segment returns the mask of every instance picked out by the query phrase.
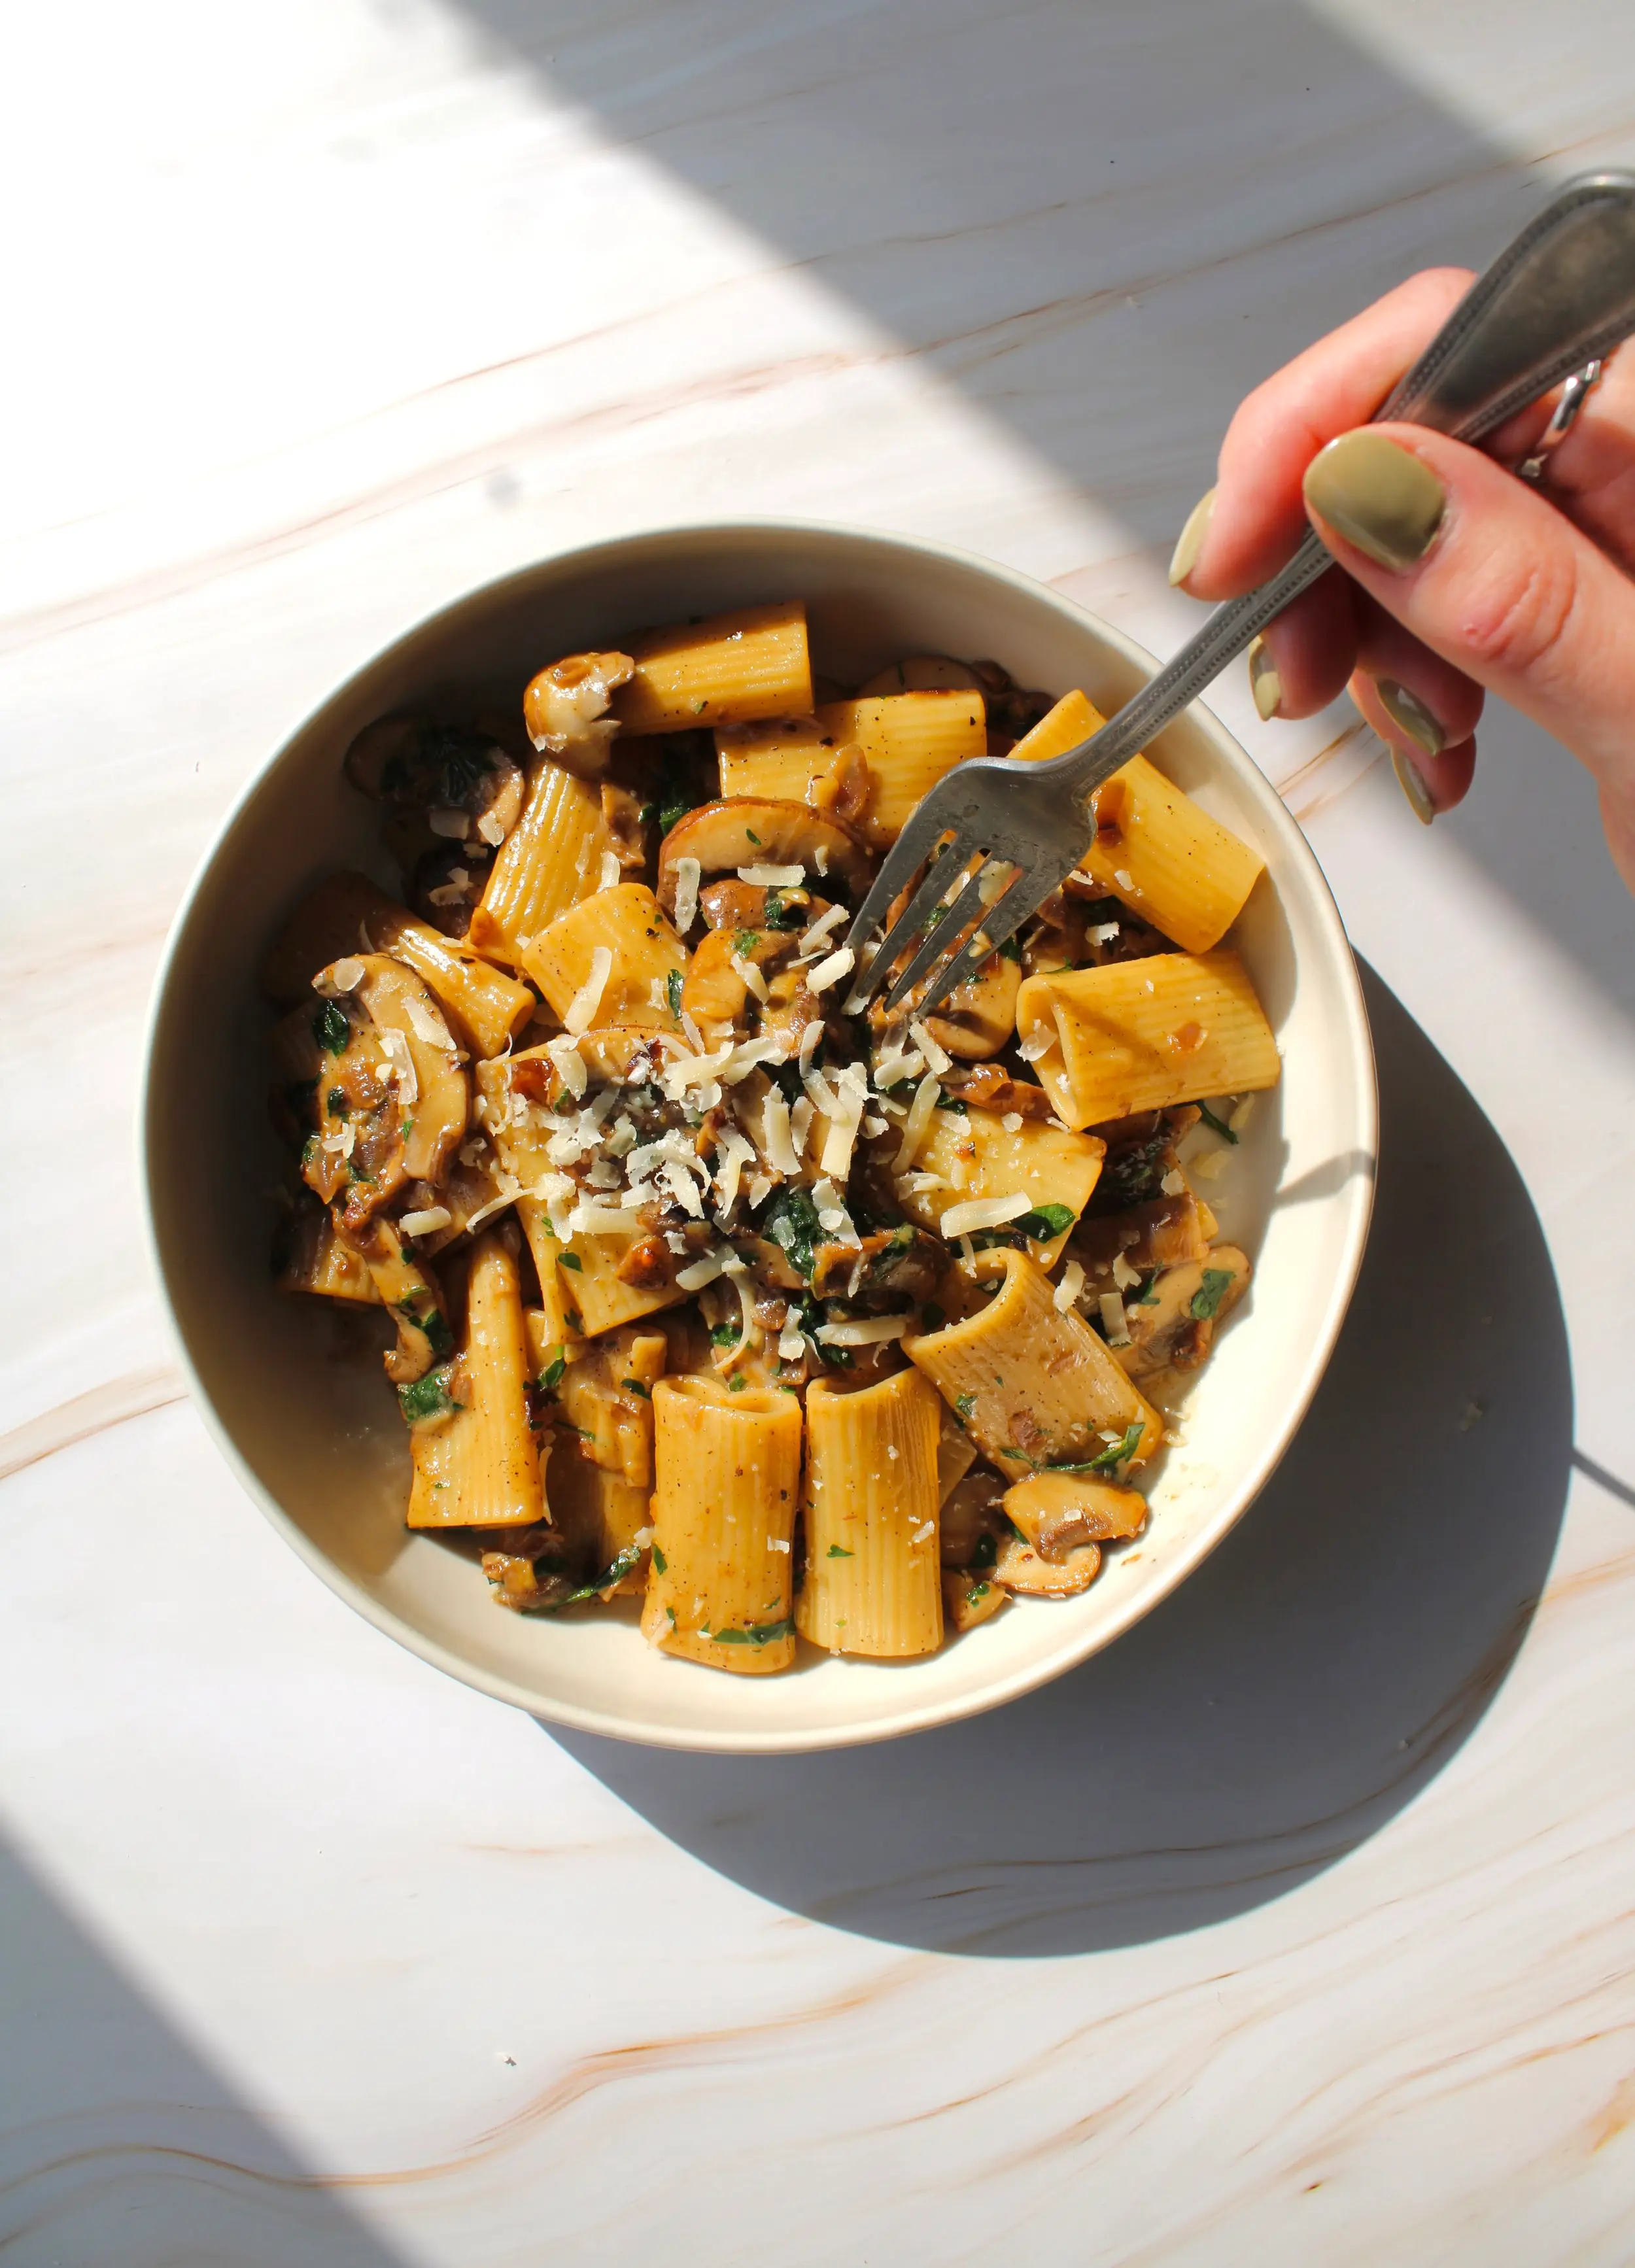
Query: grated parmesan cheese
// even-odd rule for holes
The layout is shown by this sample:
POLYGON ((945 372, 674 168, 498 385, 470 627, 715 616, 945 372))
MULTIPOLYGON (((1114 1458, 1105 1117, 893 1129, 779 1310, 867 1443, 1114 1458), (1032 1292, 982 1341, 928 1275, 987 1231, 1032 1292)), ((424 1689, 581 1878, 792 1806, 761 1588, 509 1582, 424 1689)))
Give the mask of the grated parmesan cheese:
POLYGON ((947 1208, 938 1226, 944 1238, 967 1236, 981 1230, 1001 1226, 1032 1210, 1030 1199, 1025 1192, 1016 1190, 1005 1197, 973 1199, 947 1208))
POLYGON ((401 1232, 412 1238, 432 1233, 452 1225, 453 1215, 447 1207, 440 1204, 403 1214, 397 1224, 401 1232))
POLYGON ((930 1071, 939 1075, 952 1068, 953 1057, 935 1041, 924 1020, 911 1020, 908 1027, 930 1071))
POLYGON ((804 980, 807 990, 815 994, 821 993, 851 971, 855 964, 855 955, 851 947, 842 946, 818 962, 808 973, 804 980))
POLYGON ((1186 1193, 1187 1184, 1184 1177, 1178 1168, 1171 1168, 1162 1178, 1160 1186, 1162 1193, 1168 1196, 1178 1196, 1186 1193))
POLYGON ((622 870, 616 854, 610 850, 600 854, 599 878, 597 887, 599 892, 616 886, 620 881, 622 870))
POLYGON ((1057 1310, 1064 1313, 1074 1307, 1083 1289, 1086 1273, 1080 1263, 1071 1260, 1064 1268, 1061 1278, 1053 1292, 1053 1304, 1057 1310))
POLYGON ((476 830, 481 838, 491 847, 497 847, 504 840, 505 829, 495 811, 487 810, 478 817, 476 830))
POLYGON ((902 1137, 894 1163, 894 1172, 902 1174, 910 1167, 927 1133, 941 1090, 939 1083, 933 1072, 928 1071, 918 1085, 904 1125, 902 1137))
POLYGON ((880 1344, 901 1338, 910 1327, 911 1318, 902 1314, 824 1323, 819 1327, 815 1335, 820 1344, 844 1347, 857 1347, 880 1344))
POLYGON ((782 889, 799 887, 805 882, 805 867, 799 865, 756 865, 737 869, 738 879, 748 885, 768 888, 782 889))
POLYGON ((432 833, 442 838, 464 841, 471 830, 468 816, 463 810, 450 807, 430 810, 427 814, 428 824, 432 833))
POLYGON ((1099 1307, 1108 1342, 1111 1345, 1128 1344, 1131 1337, 1123 1303, 1116 1292, 1105 1292, 1099 1297, 1099 1307))
POLYGON ((1229 1117, 1228 1123, 1233 1132, 1241 1133, 1247 1126, 1254 1111, 1256 1097, 1252 1094, 1244 1096, 1237 1102, 1229 1117))
POLYGON ((1017 1052, 1023 1061, 1031 1064, 1037 1062, 1049 1053, 1053 1043, 1051 1035, 1043 1029, 1030 1034, 1020 1042, 1017 1052))
POLYGON ((1003 1115, 1000 1122, 1004 1130, 1013 1134, 1020 1130, 1023 1123, 1023 1116, 1019 1112, 1012 1111, 1003 1115))
POLYGON ((599 946, 593 950, 589 974, 570 1004, 563 1020, 567 1033, 577 1037, 588 1029, 593 1021, 612 970, 613 956, 610 947, 599 946))
POLYGON ((802 933, 798 941, 797 954, 799 958, 810 958, 815 954, 817 947, 838 927, 844 925, 851 917, 847 909, 841 905, 834 905, 802 933))

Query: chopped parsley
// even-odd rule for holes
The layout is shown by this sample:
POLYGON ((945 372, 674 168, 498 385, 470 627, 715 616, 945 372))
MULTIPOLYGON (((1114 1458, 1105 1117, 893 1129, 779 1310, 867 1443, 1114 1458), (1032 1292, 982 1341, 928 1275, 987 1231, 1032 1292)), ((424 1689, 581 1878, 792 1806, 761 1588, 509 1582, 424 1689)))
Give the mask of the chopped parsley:
POLYGON ((1023 957, 1019 937, 1013 933, 998 946, 997 950, 1000 957, 1020 965, 1023 957))
POLYGON ((830 1543, 826 1555, 829 1559, 851 1557, 854 1555, 852 1551, 836 1543, 830 1543))
POLYGON ((809 1280, 813 1271, 816 1248, 822 1237, 815 1204, 809 1192, 799 1183, 792 1183, 777 1191, 761 1225, 762 1233, 779 1246, 799 1274, 809 1280))
POLYGON ((748 841, 758 848, 763 847, 762 839, 753 829, 746 828, 746 833, 748 841))
POLYGON ((679 1018, 681 1009, 683 978, 681 970, 673 968, 667 974, 666 987, 670 1013, 679 1018))
POLYGON ((968 1423, 976 1407, 976 1398, 975 1392, 968 1391, 957 1396, 954 1406, 956 1413, 962 1423, 968 1423))
POLYGON ((314 1011, 312 1027, 314 1037, 324 1049, 331 1055, 338 1056, 345 1050, 350 1038, 350 1026, 345 1012, 335 1001, 327 998, 320 1001, 314 1011))
POLYGON ((328 1090, 325 1098, 325 1111, 331 1116, 345 1117, 349 1111, 349 1099, 343 1087, 336 1085, 328 1090))
POLYGON ((734 957, 744 958, 750 954, 758 941, 760 932, 752 929, 735 931, 733 938, 733 951, 734 957))
POLYGON ((1212 1320, 1218 1313, 1224 1297, 1235 1280, 1233 1271, 1205 1268, 1203 1272, 1200 1286, 1189 1303, 1188 1312, 1195 1320, 1212 1320))
POLYGON ((576 1272, 582 1272, 582 1260, 580 1256, 572 1252, 564 1252, 558 1255, 557 1263, 559 1267, 565 1268, 576 1272))
POLYGON ((450 1371, 447 1366, 432 1369, 419 1380, 396 1388, 402 1417, 411 1426, 449 1415, 464 1405, 453 1398, 450 1390, 450 1371))
POLYGON ((612 1587, 637 1568, 642 1556, 640 1548, 633 1543, 625 1547, 600 1574, 548 1602, 548 1610, 552 1611, 584 1602, 612 1587))
POLYGON ((992 1587, 985 1579, 969 1586, 965 1594, 966 1605, 976 1606, 989 1594, 992 1587))
POLYGON ((713 1326, 709 1334, 711 1343, 715 1346, 730 1347, 737 1344, 741 1336, 741 1322, 738 1320, 733 1320, 713 1326))
POLYGON ((761 1624, 700 1633, 716 1643, 762 1646, 794 1634, 794 1624, 792 1618, 785 1618, 761 1624))
POLYGON ((1075 1217, 1072 1209, 1058 1203, 1050 1203, 1020 1216, 1012 1226, 1028 1239, 1047 1243, 1071 1227, 1075 1217))
POLYGON ((1235 1146, 1239 1140, 1238 1134, 1204 1103, 1199 1102, 1196 1106, 1204 1123, 1227 1142, 1235 1146))
POLYGON ((630 1392, 644 1400, 650 1401, 652 1397, 650 1387, 632 1377, 624 1377, 620 1382, 622 1389, 630 1392))
POLYGON ((1158 1305, 1157 1285, 1162 1269, 1154 1269, 1144 1282, 1135 1300, 1125 1304, 1147 1307, 1158 1305))
POLYGON ((991 1531, 984 1530, 978 1539, 970 1558, 970 1567, 979 1570, 991 1567, 997 1562, 998 1551, 997 1541, 991 1531))
POLYGON ((736 1393, 745 1390, 747 1381, 741 1373, 734 1373, 729 1381, 729 1391, 736 1393))
POLYGON ((778 889, 773 888, 768 890, 765 906, 765 917, 769 927, 784 931, 799 928, 805 923, 807 909, 787 900, 778 889))
POLYGON ((562 1379, 565 1367, 565 1352, 559 1348, 546 1365, 534 1383, 544 1392, 553 1391, 562 1379))
POLYGON ((661 1550, 655 1542, 652 1549, 652 1563, 656 1571, 661 1574, 667 1572, 667 1561, 661 1550))
POLYGON ((961 1098, 942 1093, 938 1097, 935 1107, 939 1109, 962 1116, 969 1116, 967 1103, 961 1098))
POLYGON ((1139 1447, 1145 1422, 1138 1418, 1127 1429, 1121 1441, 1108 1447, 1082 1468, 1052 1467, 1049 1469, 1082 1469, 1088 1472, 1108 1471, 1127 1462, 1139 1447))

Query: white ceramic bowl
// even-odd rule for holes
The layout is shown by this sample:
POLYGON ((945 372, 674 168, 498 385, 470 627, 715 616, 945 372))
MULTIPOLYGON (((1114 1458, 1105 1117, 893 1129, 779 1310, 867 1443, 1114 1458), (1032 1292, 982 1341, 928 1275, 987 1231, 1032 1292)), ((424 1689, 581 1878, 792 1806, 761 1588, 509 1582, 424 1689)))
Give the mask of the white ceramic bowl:
POLYGON ((637 627, 790 595, 806 600, 818 666, 842 681, 858 681, 894 658, 924 651, 998 658, 1021 683, 1060 692, 1076 685, 1111 712, 1151 674, 1151 659, 1107 626, 1019 574, 931 543, 840 527, 779 523, 683 528, 626 538, 552 559, 475 592, 417 626, 338 688, 268 762, 226 820, 180 912, 159 974, 149 1035, 143 1112, 144 1174, 154 1256, 193 1388, 225 1454, 254 1500, 323 1579, 379 1627, 454 1676, 542 1717, 601 1734, 692 1749, 768 1752, 852 1743, 919 1730, 1022 1695, 1105 1646, 1172 1591, 1228 1531, 1265 1483, 1297 1429, 1329 1359, 1360 1263, 1371 1205, 1376 1121, 1371 1042, 1352 957, 1322 873, 1280 800, 1224 728, 1196 707, 1153 747, 1160 767, 1263 853, 1269 870, 1234 933, 1284 1051, 1282 1086, 1260 1101, 1216 1208, 1257 1263, 1253 1289, 1195 1388, 1182 1445, 1166 1454, 1146 1534, 1079 1599, 1020 1602, 924 1661, 892 1665, 804 1654, 785 1676, 735 1678, 659 1656, 616 1612, 522 1618, 495 1607, 477 1567, 402 1527, 409 1461, 401 1421, 375 1363, 337 1360, 332 1319, 272 1291, 266 1260, 279 1156, 264 1115, 266 1029, 254 969, 274 922, 309 880, 339 863, 381 867, 372 808, 343 783, 340 759, 352 734, 373 717, 450 681, 482 684, 512 702, 543 661, 637 627))

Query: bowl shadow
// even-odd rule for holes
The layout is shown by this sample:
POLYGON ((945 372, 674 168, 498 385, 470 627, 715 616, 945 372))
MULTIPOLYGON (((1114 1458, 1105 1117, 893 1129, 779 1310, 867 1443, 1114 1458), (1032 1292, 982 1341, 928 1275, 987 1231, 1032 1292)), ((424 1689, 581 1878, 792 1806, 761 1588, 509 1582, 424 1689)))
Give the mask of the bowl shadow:
POLYGON ((1003 1956, 1082 1952, 1162 1939, 1266 1903, 1340 1859, 1390 1819, 1458 1749, 1501 1683, 1532 1618, 1562 1520, 1572 1462, 1572 1391, 1565 1318, 1541 1226, 1513 1161, 1475 1101, 1391 992, 1363 968, 1381 1081, 1381 1161, 1374 1230, 1351 1308, 1322 1389, 1276 1476, 1240 1526, 1175 1594, 1111 1648, 1039 1692, 992 1714, 875 1748, 771 1758, 685 1755, 540 1727, 662 1833, 712 1868, 780 1906, 833 1926, 906 1947, 1003 1956))

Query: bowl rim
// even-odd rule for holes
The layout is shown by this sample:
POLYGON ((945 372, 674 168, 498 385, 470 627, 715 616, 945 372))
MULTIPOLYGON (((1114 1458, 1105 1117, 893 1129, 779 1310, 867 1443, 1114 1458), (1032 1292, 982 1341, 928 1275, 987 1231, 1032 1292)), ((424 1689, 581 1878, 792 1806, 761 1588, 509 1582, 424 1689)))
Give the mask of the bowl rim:
MULTIPOLYGON (((634 1744, 711 1754, 794 1754, 867 1745, 950 1725, 1023 1697, 1104 1650, 1168 1598, 1236 1526, 1267 1484, 1299 1432, 1328 1366, 1354 1290, 1371 1226, 1376 1171, 1358 1176, 1343 1251, 1280 1429, 1233 1485, 1214 1519, 1166 1567, 1161 1588, 1126 1601, 1076 1649, 1015 1669, 970 1693, 902 1711, 887 1722, 814 1728, 701 1731, 655 1723, 641 1727, 574 1702, 549 1703, 510 1675, 486 1668, 420 1630, 340 1567, 303 1529, 250 1466, 200 1377, 173 1300, 157 1219, 155 1052, 179 954, 214 865, 266 783, 316 724, 359 682, 452 616, 490 604, 542 572, 612 565, 619 556, 658 542, 707 540, 719 550, 738 536, 791 535, 901 548, 982 575, 1081 628, 1087 623, 1119 658, 1146 676, 1159 669, 1158 659, 1112 623, 1031 575, 946 541, 861 523, 770 515, 662 522, 550 552, 484 580, 422 614, 328 689, 252 770, 210 837, 184 889, 164 940, 144 1020, 135 1127, 136 1177, 144 1244, 166 1331, 192 1402, 239 1484, 278 1533, 327 1587, 378 1630, 461 1683, 549 1723, 634 1744)), ((1276 788, 1226 725, 1200 700, 1193 703, 1202 726, 1305 876, 1316 922, 1326 935, 1344 1008, 1344 1044, 1359 1108, 1355 1145, 1377 1165, 1379 1117, 1376 1064, 1360 978, 1336 900, 1314 851, 1276 788)))

